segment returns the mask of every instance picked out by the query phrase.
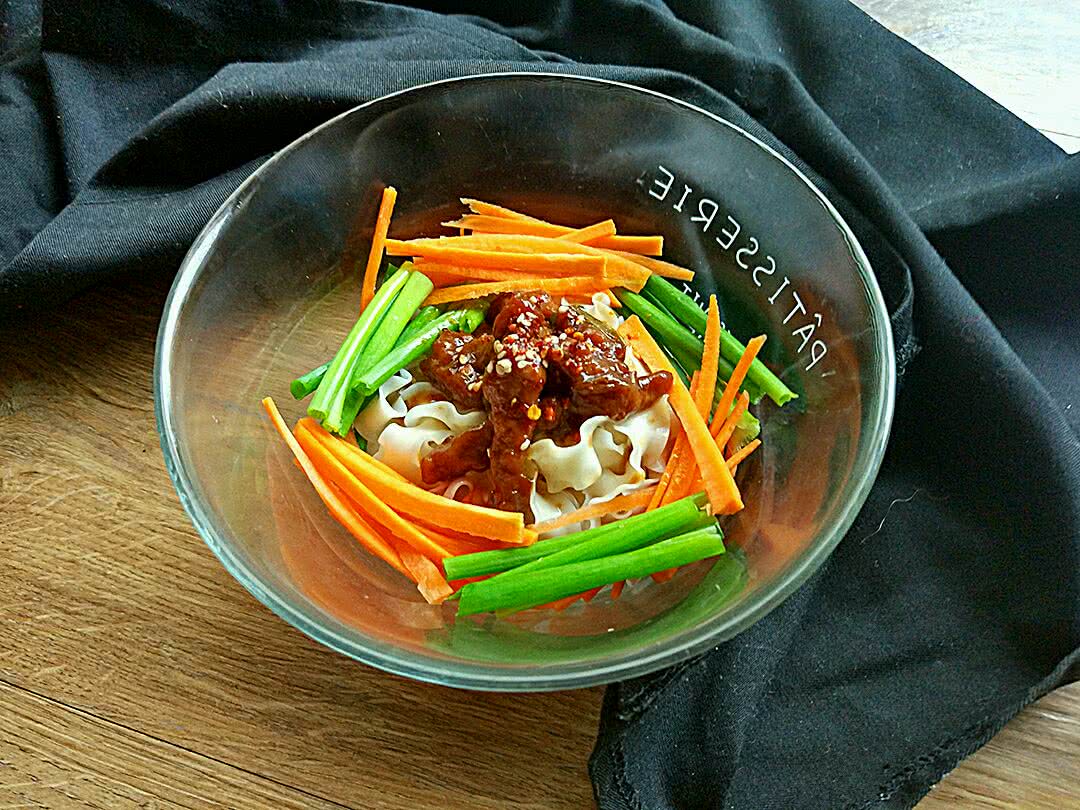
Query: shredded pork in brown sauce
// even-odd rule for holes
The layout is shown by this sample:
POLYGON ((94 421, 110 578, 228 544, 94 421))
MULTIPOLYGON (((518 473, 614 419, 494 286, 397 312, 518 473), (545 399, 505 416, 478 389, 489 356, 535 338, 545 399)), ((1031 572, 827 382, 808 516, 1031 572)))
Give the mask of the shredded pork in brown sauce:
POLYGON ((471 472, 489 471, 494 507, 523 513, 529 523, 533 518, 529 501, 531 483, 524 470, 525 454, 531 442, 547 436, 560 443, 576 442, 581 423, 590 416, 605 415, 617 420, 651 405, 671 388, 672 378, 666 371, 639 376, 626 364, 626 348, 620 338, 576 307, 556 304, 545 292, 504 294, 494 300, 487 314, 487 326, 470 335, 444 331, 420 366, 421 373, 452 402, 463 410, 486 409, 489 419, 479 427, 443 444, 421 462, 421 472, 425 483, 434 484, 471 472))

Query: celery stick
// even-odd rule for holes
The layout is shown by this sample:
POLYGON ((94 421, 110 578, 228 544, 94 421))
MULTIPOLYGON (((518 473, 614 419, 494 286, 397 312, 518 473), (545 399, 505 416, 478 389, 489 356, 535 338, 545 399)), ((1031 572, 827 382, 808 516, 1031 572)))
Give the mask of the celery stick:
POLYGON ((433 283, 420 272, 412 272, 395 300, 385 315, 362 353, 352 380, 353 384, 364 373, 384 358, 395 346, 408 323, 421 304, 433 290, 433 283))
POLYGON ((448 312, 433 320, 408 342, 398 345, 371 368, 354 380, 354 388, 365 396, 372 395, 378 390, 379 386, 397 371, 414 362, 429 351, 436 338, 445 328, 455 331, 472 332, 484 319, 484 311, 476 307, 448 312))
POLYGON ((582 561, 513 576, 504 576, 467 584, 461 591, 457 616, 496 611, 504 613, 541 605, 597 587, 623 580, 640 578, 656 572, 689 564, 725 553, 721 535, 716 527, 706 527, 632 551, 601 558, 582 561))
POLYGON ((352 328, 331 362, 308 408, 308 414, 318 421, 323 422, 332 417, 331 421, 340 421, 350 381, 361 354, 394 298, 405 284, 409 275, 408 270, 400 269, 383 283, 352 328))
POLYGON ((318 387, 330 365, 330 360, 320 366, 293 380, 290 384, 290 391, 293 397, 298 400, 302 399, 314 392, 318 387))
POLYGON ((703 493, 675 501, 663 507, 618 521, 571 534, 539 541, 529 546, 478 552, 445 558, 443 562, 447 579, 455 580, 505 571, 557 553, 580 544, 604 546, 612 536, 625 532, 640 533, 658 540, 685 531, 696 522, 706 501, 703 493))
POLYGON ((626 529, 623 520, 611 525, 624 525, 623 531, 614 532, 599 542, 595 540, 582 542, 497 575, 494 579, 502 577, 521 575, 535 571, 587 560, 596 559, 635 550, 672 537, 709 526, 716 526, 716 518, 702 510, 695 510, 694 515, 676 530, 656 533, 650 532, 647 528, 643 530, 626 529))
POLYGON ((438 308, 434 306, 428 306, 420 309, 408 324, 399 337, 396 346, 409 341, 425 327, 439 316, 440 312, 438 308))

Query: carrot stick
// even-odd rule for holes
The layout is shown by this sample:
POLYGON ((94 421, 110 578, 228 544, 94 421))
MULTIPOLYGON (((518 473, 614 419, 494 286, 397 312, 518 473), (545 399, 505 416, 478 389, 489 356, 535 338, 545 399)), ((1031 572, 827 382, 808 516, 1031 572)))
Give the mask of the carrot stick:
MULTIPOLYGON (((668 484, 657 505, 664 506, 689 494, 690 486, 696 476, 697 468, 684 431, 679 436, 668 463, 665 467, 665 472, 670 471, 668 484)), ((693 373, 689 390, 691 396, 697 404, 704 378, 704 368, 693 373)), ((702 406, 698 404, 699 411, 702 406)))
POLYGON ((484 543, 479 538, 475 541, 467 540, 459 536, 450 534, 428 526, 422 526, 418 527, 440 546, 448 551, 451 556, 455 556, 504 547, 500 544, 494 543, 484 543))
POLYGON ((448 551, 388 506, 379 498, 334 455, 305 427, 299 427, 295 437, 323 476, 335 484, 354 501, 363 514, 373 523, 381 527, 392 537, 399 539, 430 559, 439 560, 451 555, 448 551))
POLYGON ((454 592, 443 576, 438 566, 428 558, 402 542, 399 551, 403 562, 416 583, 421 594, 429 604, 437 605, 441 603, 454 592))
POLYGON ((560 612, 564 610, 583 596, 583 594, 576 594, 552 602, 545 606, 546 607, 560 612))
MULTIPOLYGON (((619 250, 607 249, 610 254, 636 263, 646 268, 655 275, 685 281, 691 281, 695 275, 694 271, 665 261, 647 256, 635 255, 637 252, 626 250, 619 250)), ((600 246, 600 241, 595 245, 600 246)), ((643 254, 647 251, 639 251, 643 254)))
POLYGON ((391 217, 397 194, 396 189, 388 185, 383 191, 378 212, 370 251, 362 283, 361 294, 361 311, 366 308, 374 296, 376 279, 382 261, 385 244, 391 217))
MULTIPOLYGON (((746 348, 736 364, 726 384, 716 410, 718 416, 727 414, 733 403, 736 395, 753 361, 767 338, 763 335, 748 340, 746 348)), ((714 438, 719 431, 722 423, 714 419, 712 434, 714 438)))
POLYGON ((460 201, 467 206, 475 213, 491 216, 510 219, 530 221, 550 225, 542 220, 513 210, 502 206, 470 198, 460 198, 460 201))
POLYGON ((589 226, 571 231, 560 236, 561 239, 571 242, 575 242, 581 244, 592 244, 597 240, 606 237, 612 236, 616 234, 615 224, 613 220, 608 219, 589 226))
POLYGON ((301 419, 300 427, 309 431, 338 458, 345 467, 362 481, 392 509, 416 519, 450 529, 468 528, 471 534, 509 544, 520 545, 535 542, 535 533, 525 531, 522 513, 492 509, 449 499, 429 492, 389 472, 387 467, 367 454, 330 435, 313 420, 301 419))
POLYGON ((540 535, 547 532, 589 519, 607 516, 615 512, 646 506, 653 494, 653 486, 622 494, 602 503, 593 503, 530 527, 540 535))
MULTIPOLYGON (((385 244, 388 255, 401 256, 420 256, 448 264, 454 264, 466 267, 479 267, 513 269, 524 271, 590 273, 601 274, 607 265, 606 256, 581 255, 569 252, 531 253, 475 249, 445 245, 424 244, 388 239, 385 244)), ((459 239, 466 240, 473 237, 447 237, 443 241, 447 242, 459 239)))
MULTIPOLYGON (((568 226, 558 225, 493 204, 463 198, 462 202, 475 212, 451 223, 442 223, 451 227, 467 227, 475 232, 498 233, 516 233, 556 237, 561 236, 574 229, 568 226)), ((620 250, 630 253, 657 256, 663 253, 663 236, 641 236, 613 235, 600 239, 595 243, 597 247, 620 250)))
POLYGON ((661 500, 660 506, 664 506, 691 494, 691 487, 698 474, 698 469, 693 452, 684 452, 680 457, 670 480, 668 487, 661 500))
MULTIPOLYGON (((738 489, 706 424, 685 386, 678 377, 674 376, 669 400, 681 423, 692 453, 702 474, 712 514, 730 514, 744 507, 738 489)), ((630 342, 636 354, 653 370, 671 369, 670 363, 636 315, 631 317, 619 327, 619 333, 630 342)))
POLYGON ((737 465, 757 449, 761 444, 761 439, 755 439, 729 457, 726 461, 728 468, 733 471, 737 465))
POLYGON ((580 597, 587 603, 591 602, 595 597, 602 589, 602 585, 585 592, 580 597))
POLYGON ((431 293, 425 301, 425 305, 433 305, 456 301, 469 300, 507 292, 529 291, 540 290, 554 295, 591 292, 595 292, 607 287, 608 281, 587 276, 570 276, 562 278, 543 279, 530 277, 514 280, 460 285, 442 288, 431 293))
POLYGON ((703 418, 708 422, 716 388, 720 351, 720 339, 721 327, 719 311, 716 296, 710 295, 708 305, 704 344, 697 390, 695 394, 695 402, 703 418))
MULTIPOLYGON (((453 590, 446 581, 441 571, 431 560, 402 540, 389 535, 386 526, 371 527, 372 532, 376 533, 389 545, 397 551, 409 576, 416 584, 421 594, 429 604, 439 604, 452 594, 453 590)), ((332 484, 359 517, 367 523, 365 512, 359 504, 337 485, 332 484)))
POLYGON ((406 576, 411 576, 396 550, 391 546, 347 504, 345 500, 321 474, 286 425, 272 398, 267 397, 262 400, 262 405, 276 430, 289 447, 296 460, 334 518, 343 526, 367 549, 406 576))
POLYGON ((447 249, 473 251, 484 253, 547 254, 576 254, 606 259, 606 268, 620 270, 630 278, 646 280, 651 271, 640 263, 607 250, 558 238, 511 234, 474 234, 462 237, 420 238, 406 241, 388 240, 387 252, 398 256, 394 251, 407 251, 399 255, 420 256, 446 262, 474 266, 516 267, 520 269, 532 269, 513 264, 491 264, 479 265, 475 262, 443 259, 434 254, 428 255, 433 251, 441 252, 447 249))
POLYGON ((722 419, 722 415, 718 410, 714 416, 713 426, 720 422, 720 427, 714 438, 717 447, 723 448, 732 435, 749 403, 749 394, 745 390, 739 395, 734 407, 726 419, 722 419))
POLYGON ((618 600, 622 593, 624 589, 625 585, 625 581, 620 581, 612 584, 611 595, 611 600, 618 600))
POLYGON ((525 271, 509 268, 474 267, 433 261, 419 256, 415 262, 416 268, 434 282, 445 280, 454 283, 485 281, 518 280, 528 278, 560 277, 565 271, 561 268, 557 267, 525 271))

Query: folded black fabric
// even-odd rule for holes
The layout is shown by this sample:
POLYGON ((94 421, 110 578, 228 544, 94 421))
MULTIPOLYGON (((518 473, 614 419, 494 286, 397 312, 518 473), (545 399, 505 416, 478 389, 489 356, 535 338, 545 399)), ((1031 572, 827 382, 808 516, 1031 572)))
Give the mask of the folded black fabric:
POLYGON ((1080 318, 1080 165, 1007 112, 840 0, 656 0, 566 0, 551 4, 470 2, 431 4, 434 11, 365 2, 113 2, 13 0, 0 8, 0 316, 49 305, 103 279, 131 271, 172 273, 197 230, 247 173, 292 138, 356 103, 431 79, 504 69, 556 70, 624 80, 684 98, 751 130, 804 168, 838 206, 866 248, 892 310, 903 377, 892 442, 881 475, 855 526, 822 571, 771 615, 734 640, 673 669, 609 688, 591 771, 601 808, 906 808, 1025 704, 1067 679, 1080 647, 1080 318))

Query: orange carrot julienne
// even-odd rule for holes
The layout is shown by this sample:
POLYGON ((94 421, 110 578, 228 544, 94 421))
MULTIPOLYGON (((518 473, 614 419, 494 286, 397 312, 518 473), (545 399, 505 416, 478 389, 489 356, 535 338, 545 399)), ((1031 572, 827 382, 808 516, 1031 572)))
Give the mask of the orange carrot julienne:
MULTIPOLYGON (((684 431, 678 437, 664 472, 671 471, 666 488, 656 506, 664 506, 689 494, 689 488, 697 472, 697 468, 684 431)), ((705 380, 703 373, 705 366, 701 370, 695 371, 692 376, 689 391, 693 399, 697 402, 700 390, 705 380)))
POLYGON ((552 602, 543 607, 546 607, 561 612, 584 596, 581 594, 576 594, 552 602))
POLYGON ((616 234, 615 224, 613 220, 608 219, 589 226, 577 229, 564 234, 559 237, 564 240, 581 244, 593 244, 596 240, 616 234))
MULTIPOLYGON (((393 255, 399 255, 393 251, 414 251, 399 254, 425 257, 448 263, 475 265, 472 261, 449 261, 429 254, 433 251, 443 251, 447 249, 477 251, 482 253, 545 254, 576 254, 606 259, 606 268, 621 270, 628 278, 639 279, 643 285, 651 271, 639 261, 619 255, 615 252, 558 238, 513 234, 473 234, 463 237, 420 238, 406 241, 389 240, 387 250, 393 255)), ((517 266, 513 265, 494 265, 490 263, 484 266, 517 266)))
POLYGON ((361 311, 367 307, 375 293, 376 280, 382 260, 391 217, 397 194, 396 189, 388 185, 383 191, 378 212, 371 246, 362 283, 361 294, 361 311))
POLYGON ((602 586, 596 587, 588 591, 584 592, 581 596, 584 602, 588 603, 592 601, 598 593, 602 590, 602 586))
POLYGON ((421 594, 429 604, 440 604, 454 592, 446 580, 438 566, 427 557, 406 544, 402 543, 399 550, 403 563, 409 571, 416 583, 421 594))
MULTIPOLYGON (((766 336, 762 335, 751 339, 747 344, 745 350, 737 362, 725 387, 717 408, 717 414, 724 415, 731 408, 739 389, 752 363, 766 340, 766 336)), ((713 425, 716 431, 711 431, 714 437, 720 431, 721 422, 714 420, 713 425)))
POLYGON ((631 346, 636 356, 654 372, 662 370, 671 374, 674 379, 679 379, 671 362, 649 334, 637 315, 632 315, 619 326, 617 331, 631 346))
MULTIPOLYGON (((462 202, 474 212, 448 224, 452 227, 467 227, 475 232, 492 233, 516 233, 556 237, 564 235, 574 229, 569 226, 555 224, 511 209, 477 200, 462 198, 462 202)), ((645 236, 611 235, 597 240, 595 246, 651 256, 661 255, 663 251, 663 236, 645 236)))
POLYGON ((433 305, 456 301, 475 299, 506 292, 544 291, 554 295, 593 292, 608 288, 605 279, 586 276, 570 276, 562 278, 540 279, 534 277, 515 280, 460 285, 441 288, 432 292, 425 301, 425 305, 433 305))
POLYGON ((373 533, 377 533, 389 545, 397 551, 409 577, 413 580, 421 594, 429 604, 439 604, 452 594, 453 590, 446 581, 440 569, 430 560, 403 540, 392 536, 386 526, 374 525, 368 522, 371 518, 358 503, 339 487, 334 485, 337 490, 353 509, 357 516, 367 524, 373 533))
POLYGON ((300 427, 296 435, 297 440, 323 476, 337 485, 359 508, 362 513, 373 523, 384 528, 389 535, 399 539, 430 559, 440 560, 451 554, 412 523, 406 520, 381 500, 307 429, 300 427))
POLYGON ((290 448, 296 460, 334 518, 342 525, 367 549, 406 576, 410 576, 397 551, 366 523, 322 475, 300 445, 285 423, 272 398, 267 397, 262 400, 262 404, 275 429, 290 448))
MULTIPOLYGON (((694 271, 656 258, 651 258, 652 255, 659 255, 659 250, 656 254, 644 255, 637 255, 632 251, 607 249, 607 252, 615 256, 622 258, 640 265, 656 275, 683 281, 691 281, 695 276, 694 271)), ((595 244, 599 246, 600 242, 595 244)))
POLYGON ((463 198, 459 201, 470 208, 469 209, 478 214, 510 219, 516 219, 536 222, 544 224, 551 224, 539 219, 505 207, 471 198, 463 198))
POLYGON ((723 448, 732 435, 749 404, 749 394, 743 390, 739 395, 734 407, 724 420, 718 410, 714 417, 713 426, 720 422, 720 426, 714 437, 717 447, 723 448))
POLYGON ((622 593, 624 589, 625 585, 625 581, 620 581, 612 584, 611 595, 611 600, 618 600, 622 593))
POLYGON ((479 539, 474 542, 463 539, 458 536, 449 534, 445 532, 425 525, 417 527, 452 556, 456 556, 501 547, 501 544, 491 543, 485 543, 479 539))
MULTIPOLYGON (((710 505, 712 514, 730 514, 741 509, 743 504, 739 491, 709 430, 684 384, 677 376, 673 376, 672 388, 669 393, 669 400, 685 431, 690 449, 701 472, 710 505)), ((633 316, 620 326, 619 333, 629 340, 636 354, 655 371, 666 367, 670 369, 671 365, 637 316, 633 316)))
POLYGON ((479 537, 488 537, 498 542, 515 545, 529 544, 537 539, 535 533, 525 531, 522 513, 497 510, 457 501, 430 493, 395 474, 388 473, 388 468, 365 452, 351 446, 330 434, 312 420, 301 420, 299 427, 310 432, 339 459, 350 472, 361 480, 391 508, 414 519, 452 529, 468 527, 471 533, 479 537))
POLYGON ((761 444, 761 439, 755 439, 729 457, 726 461, 728 468, 732 470, 759 447, 761 444))
POLYGON ((534 270, 526 272, 508 268, 487 268, 462 266, 429 261, 420 257, 415 263, 416 268, 426 276, 438 287, 447 286, 460 283, 469 283, 489 281, 503 281, 542 277, 557 277, 563 272, 561 268, 552 268, 545 270, 534 270))
POLYGON ((593 503, 530 527, 539 534, 541 534, 586 520, 606 516, 618 511, 642 507, 647 505, 653 493, 653 487, 649 487, 631 492, 622 494, 602 503, 593 503))
MULTIPOLYGON (((421 256, 441 263, 458 265, 464 267, 476 267, 514 269, 521 271, 556 271, 599 274, 608 266, 607 258, 603 256, 584 255, 570 252, 533 253, 475 249, 445 245, 428 245, 387 239, 386 250, 389 255, 400 256, 421 256)), ((444 241, 468 239, 472 237, 447 237, 444 241)))
POLYGON ((698 388, 695 392, 695 402, 703 418, 708 422, 717 382, 721 327, 719 311, 716 296, 710 295, 708 305, 703 351, 698 382, 698 388))

